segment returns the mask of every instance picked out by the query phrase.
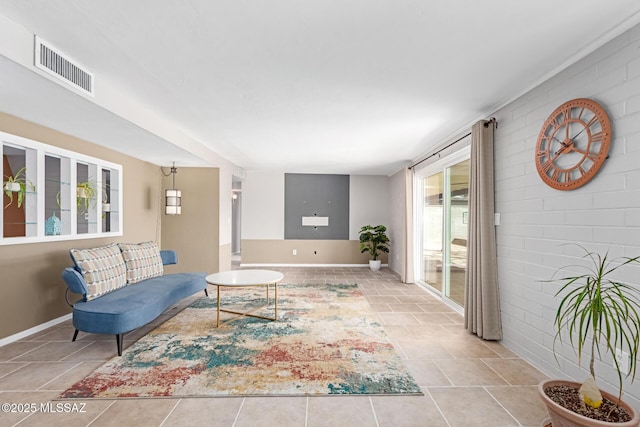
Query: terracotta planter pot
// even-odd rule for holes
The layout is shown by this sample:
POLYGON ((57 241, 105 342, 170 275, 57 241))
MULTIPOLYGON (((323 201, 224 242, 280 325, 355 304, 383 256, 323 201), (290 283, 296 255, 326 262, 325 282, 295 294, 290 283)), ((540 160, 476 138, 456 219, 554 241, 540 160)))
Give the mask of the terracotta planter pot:
MULTIPOLYGON (((586 426, 607 427, 635 427, 640 425, 640 413, 623 401, 618 404, 627 411, 632 416, 632 420, 624 423, 612 423, 594 420, 590 418, 582 416, 559 405, 554 402, 545 394, 544 389, 548 387, 559 385, 566 385, 572 387, 579 388, 582 384, 575 382, 551 379, 539 383, 538 388, 539 394, 548 411, 553 427, 582 427, 586 426)), ((618 400, 615 396, 601 390, 602 396, 614 402, 618 400)))

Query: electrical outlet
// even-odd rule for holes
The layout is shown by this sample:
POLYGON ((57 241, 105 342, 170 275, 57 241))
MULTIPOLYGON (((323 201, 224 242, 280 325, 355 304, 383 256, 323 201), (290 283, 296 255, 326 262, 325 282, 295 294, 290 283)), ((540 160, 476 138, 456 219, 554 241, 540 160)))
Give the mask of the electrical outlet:
POLYGON ((297 250, 295 249, 292 250, 292 255, 295 255, 293 256, 297 255, 297 250))
POLYGON ((619 348, 616 348, 616 352, 615 356, 617 361, 621 372, 627 372, 629 367, 629 357, 628 353, 623 351, 619 348))

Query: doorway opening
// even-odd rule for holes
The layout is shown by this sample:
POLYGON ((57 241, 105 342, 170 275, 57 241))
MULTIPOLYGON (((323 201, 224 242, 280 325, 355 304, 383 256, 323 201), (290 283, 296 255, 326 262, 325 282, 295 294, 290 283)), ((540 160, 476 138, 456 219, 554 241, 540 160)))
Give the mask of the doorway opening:
POLYGON ((241 227, 242 205, 242 181, 234 176, 232 182, 232 231, 231 254, 231 269, 239 269, 241 265, 241 227))

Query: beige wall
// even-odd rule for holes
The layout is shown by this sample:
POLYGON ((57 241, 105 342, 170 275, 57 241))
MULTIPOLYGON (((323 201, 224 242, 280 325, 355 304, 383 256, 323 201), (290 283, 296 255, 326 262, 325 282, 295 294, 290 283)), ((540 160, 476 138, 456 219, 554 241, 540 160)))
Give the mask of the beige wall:
MULTIPOLYGON (((219 220, 219 188, 220 172, 218 168, 179 168, 176 177, 176 188, 182 191, 182 215, 161 215, 162 233, 161 245, 163 249, 172 249, 177 251, 179 263, 175 266, 169 266, 165 269, 168 273, 177 272, 198 271, 211 273, 220 271, 219 220)), ((163 188, 172 188, 172 177, 163 177, 163 188)), ((164 172, 169 172, 167 167, 164 172)), ((228 249, 230 253, 230 244, 228 249)))
POLYGON ((402 257, 407 255, 404 255, 402 250, 403 240, 403 226, 405 214, 405 194, 406 192, 405 173, 404 168, 389 178, 389 184, 390 192, 389 205, 389 214, 388 235, 394 248, 389 258, 389 267, 393 270, 399 273, 403 270, 403 261, 402 257))
MULTIPOLYGON (((367 264, 370 258, 368 253, 361 254, 359 250, 359 241, 354 240, 262 240, 242 240, 242 264, 367 264), (295 248, 297 255, 292 255, 295 248)), ((381 256, 382 263, 387 264, 387 254, 381 256)))
POLYGON ((159 235, 159 211, 160 177, 158 167, 97 145, 0 112, 0 130, 41 142, 121 164, 123 168, 124 235, 118 238, 73 240, 60 242, 36 243, 0 246, 0 338, 6 337, 60 317, 70 312, 64 298, 66 286, 61 278, 61 271, 71 263, 68 252, 72 248, 83 248, 99 246, 113 241, 132 242, 156 240, 159 235))
MULTIPOLYGON (((359 228, 367 224, 377 225, 382 224, 389 226, 389 178, 385 176, 366 176, 354 175, 350 176, 350 227, 349 240, 289 240, 284 238, 284 172, 264 171, 247 171, 246 178, 242 184, 242 221, 241 260, 243 264, 368 264, 368 254, 359 254, 359 228), (297 255, 292 255, 292 249, 297 249, 297 255)), ((384 264, 388 263, 386 253, 382 259, 384 264)), ((390 249, 392 253, 395 249, 393 240, 390 249)))
POLYGON ((227 244, 221 244, 219 248, 219 260, 218 271, 227 271, 231 270, 232 262, 231 256, 232 254, 232 249, 231 242, 227 244))

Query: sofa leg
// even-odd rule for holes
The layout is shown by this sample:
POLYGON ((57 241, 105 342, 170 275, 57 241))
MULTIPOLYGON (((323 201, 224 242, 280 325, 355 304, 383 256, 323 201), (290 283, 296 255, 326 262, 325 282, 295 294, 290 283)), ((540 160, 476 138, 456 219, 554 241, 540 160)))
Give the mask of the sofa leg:
POLYGON ((205 295, 207 298, 209 296, 208 291, 207 289, 204 289, 205 295))
POLYGON ((76 328, 73 336, 72 341, 75 342, 79 332, 78 328, 77 330, 76 328))
POLYGON ((122 356, 123 339, 124 334, 116 334, 117 348, 118 356, 122 356))

